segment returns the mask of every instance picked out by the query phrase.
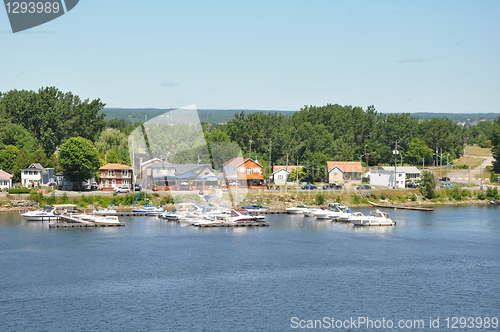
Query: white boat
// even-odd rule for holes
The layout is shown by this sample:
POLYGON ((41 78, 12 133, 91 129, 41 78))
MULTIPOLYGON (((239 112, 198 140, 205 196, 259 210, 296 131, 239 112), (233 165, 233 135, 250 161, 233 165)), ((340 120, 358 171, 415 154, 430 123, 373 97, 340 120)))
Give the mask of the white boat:
POLYGON ((106 208, 100 208, 96 210, 93 210, 92 214, 104 214, 102 215, 109 214, 116 214, 117 212, 116 210, 112 208, 112 205, 111 205, 106 208))
POLYGON ((154 206, 155 205, 144 205, 141 207, 134 207, 132 210, 132 212, 141 213, 145 213, 149 214, 154 215, 160 214, 164 212, 163 208, 154 206))
POLYGON ((118 216, 115 216, 105 215, 103 216, 94 216, 94 218, 92 221, 97 224, 106 225, 121 225, 121 223, 118 218, 118 216))
POLYGON ((390 217, 388 213, 380 211, 381 210, 370 211, 370 215, 366 216, 359 212, 357 212, 348 220, 356 226, 392 226, 396 224, 390 217))
POLYGON ((55 207, 51 206, 46 206, 41 209, 24 213, 20 215, 26 218, 27 221, 55 221, 59 219, 60 214, 55 207))
MULTIPOLYGON (((230 223, 237 223, 254 222, 265 219, 265 216, 261 215, 254 215, 244 214, 245 210, 231 210, 231 212, 229 216, 223 217, 223 221, 230 223)), ((220 219, 220 217, 218 218, 215 219, 220 219)))
POLYGON ((343 208, 338 207, 334 207, 330 209, 333 210, 329 216, 329 218, 333 221, 342 221, 347 222, 350 216, 352 216, 353 212, 353 211, 346 207, 341 207, 343 208))
POLYGON ((314 208, 316 209, 311 208, 311 209, 304 210, 302 213, 304 214, 304 217, 312 217, 318 212, 320 212, 324 209, 318 208, 314 208))
POLYGON ((294 207, 286 208, 286 212, 289 214, 300 214, 306 211, 310 209, 304 206, 296 206, 294 207))

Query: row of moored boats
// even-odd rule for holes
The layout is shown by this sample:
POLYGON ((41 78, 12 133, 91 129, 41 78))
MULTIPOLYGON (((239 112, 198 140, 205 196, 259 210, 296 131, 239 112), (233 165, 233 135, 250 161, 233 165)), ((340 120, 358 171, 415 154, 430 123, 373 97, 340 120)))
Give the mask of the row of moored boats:
POLYGON ((388 213, 377 210, 371 211, 369 215, 365 215, 360 212, 354 212, 350 209, 338 203, 331 203, 327 206, 323 207, 312 207, 298 206, 285 209, 290 214, 302 214, 306 217, 311 217, 319 219, 351 223, 356 226, 392 226, 397 223, 391 219, 388 213))

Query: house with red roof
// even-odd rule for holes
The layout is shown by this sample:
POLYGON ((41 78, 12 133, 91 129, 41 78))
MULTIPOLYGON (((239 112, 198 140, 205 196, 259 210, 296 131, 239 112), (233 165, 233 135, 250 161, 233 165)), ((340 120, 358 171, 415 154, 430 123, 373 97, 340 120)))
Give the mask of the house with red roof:
POLYGON ((361 162, 357 162, 353 161, 349 162, 341 161, 327 161, 328 179, 328 183, 335 183, 347 185, 350 184, 361 184, 363 171, 361 162))

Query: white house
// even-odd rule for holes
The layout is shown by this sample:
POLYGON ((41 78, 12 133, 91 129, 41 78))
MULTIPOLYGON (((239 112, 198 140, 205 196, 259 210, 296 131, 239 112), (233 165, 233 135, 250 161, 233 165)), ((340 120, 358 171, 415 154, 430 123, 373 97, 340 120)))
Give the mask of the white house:
POLYGON ((405 188, 406 184, 406 181, 415 181, 419 180, 421 172, 416 167, 412 167, 406 166, 396 168, 392 166, 383 166, 369 172, 370 180, 370 184, 374 186, 388 187, 392 187, 405 188), (394 175, 396 170, 396 177, 394 175))
POLYGON ((12 179, 13 175, 4 171, 0 169, 0 190, 3 189, 10 189, 12 186, 12 179))
POLYGON ((54 168, 45 168, 39 163, 32 163, 29 167, 25 169, 21 169, 21 184, 26 187, 33 186, 31 187, 38 186, 46 186, 50 183, 56 183, 56 178, 54 175, 54 168))
POLYGON ((292 166, 275 165, 273 168, 272 180, 275 185, 284 185, 287 183, 285 182, 290 182, 290 175, 292 170, 296 168, 302 169, 304 167, 302 166, 292 166))

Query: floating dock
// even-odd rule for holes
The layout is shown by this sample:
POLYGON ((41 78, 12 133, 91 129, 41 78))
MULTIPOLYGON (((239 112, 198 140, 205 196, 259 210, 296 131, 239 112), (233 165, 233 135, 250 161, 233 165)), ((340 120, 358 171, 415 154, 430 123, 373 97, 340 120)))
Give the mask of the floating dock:
POLYGON ((401 209, 404 210, 414 210, 418 211, 431 212, 435 210, 432 208, 417 207, 409 206, 388 205, 379 204, 371 202, 368 202, 373 206, 383 208, 401 209))

